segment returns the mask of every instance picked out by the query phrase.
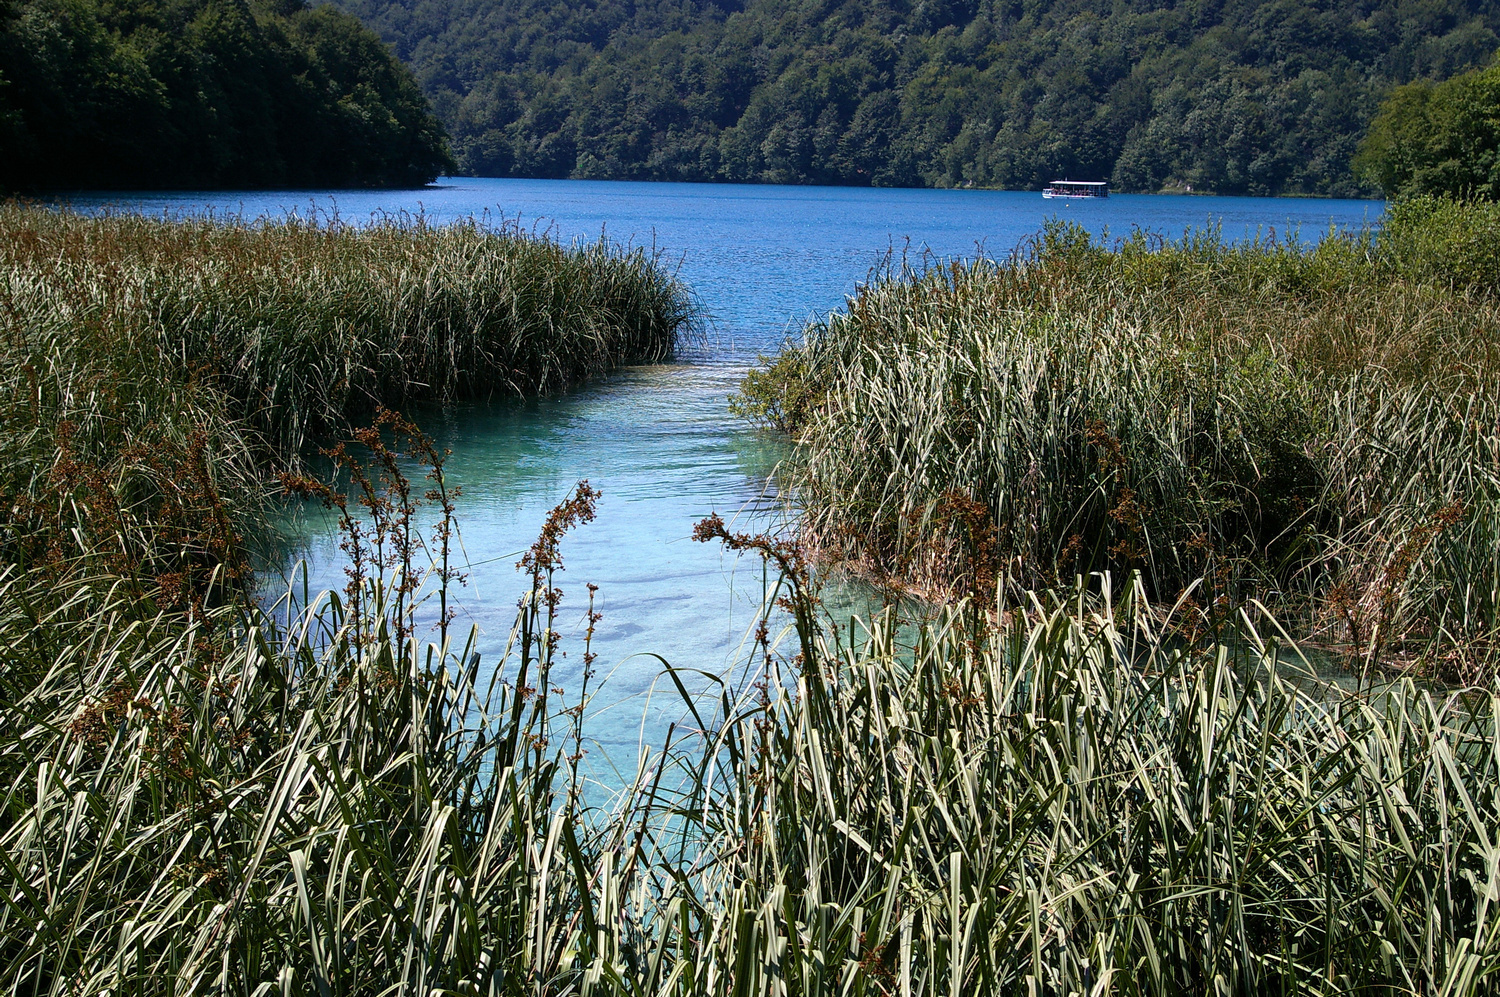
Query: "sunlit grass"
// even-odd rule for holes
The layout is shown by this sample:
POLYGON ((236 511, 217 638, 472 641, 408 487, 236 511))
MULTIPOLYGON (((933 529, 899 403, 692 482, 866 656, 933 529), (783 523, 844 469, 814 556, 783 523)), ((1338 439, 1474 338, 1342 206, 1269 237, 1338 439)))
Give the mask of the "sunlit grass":
POLYGON ((952 607, 899 644, 897 620, 880 615, 854 635, 820 621, 791 546, 704 527, 699 536, 780 558, 790 570, 777 591, 793 629, 756 645, 750 683, 711 705, 692 699, 671 745, 646 753, 630 786, 605 809, 591 808, 575 758, 589 744, 580 701, 549 687, 552 661, 589 648, 555 640, 559 596, 551 581, 563 528, 592 514, 592 496, 580 491, 532 553, 532 585, 502 658, 479 662, 466 644, 428 644, 402 622, 390 575, 281 617, 247 605, 182 616, 155 610, 130 581, 97 575, 59 595, 52 580, 8 573, 0 590, 0 788, 0 973, 14 993, 914 994, 1488 993, 1500 965, 1493 905, 1500 890, 1500 736, 1493 690, 1438 696, 1405 680, 1370 698, 1305 690, 1300 664, 1268 618, 1239 617, 1212 641, 1183 641, 1205 618, 1185 605, 1164 619, 1135 582, 1038 596, 998 621, 968 605, 952 607))
POLYGON ((827 555, 849 559, 880 576, 940 592, 987 591, 999 582, 1012 598, 1095 571, 1140 571, 1153 598, 1170 604, 1182 594, 1222 608, 1261 598, 1309 633, 1350 653, 1358 667, 1419 654, 1436 673, 1461 681, 1494 668, 1500 626, 1500 300, 1409 248, 1427 246, 1410 220, 1375 237, 1333 235, 1314 247, 1290 243, 1227 245, 1208 235, 1169 245, 1139 236, 1108 252, 1076 228, 1053 226, 1030 251, 1010 260, 897 267, 885 272, 747 381, 741 409, 794 435, 798 447, 783 471, 805 509, 805 526, 827 555))
POLYGON ((435 227, 419 217, 387 219, 363 228, 297 220, 151 219, 125 214, 97 217, 10 203, 0 206, 0 502, 9 514, 0 523, 0 552, 18 562, 65 561, 76 547, 71 531, 80 530, 116 572, 148 567, 163 575, 243 574, 241 534, 267 484, 320 443, 385 407, 554 392, 627 363, 663 360, 693 328, 696 312, 688 290, 649 252, 600 243, 569 247, 509 228, 488 228, 474 221, 435 227))
POLYGON ((50 367, 56 354, 174 366, 180 378, 202 378, 235 402, 238 414, 283 452, 294 452, 310 437, 386 406, 554 391, 625 363, 668 357, 695 314, 685 288, 647 250, 620 248, 605 242, 570 247, 508 227, 492 228, 473 221, 438 226, 417 217, 398 217, 359 227, 291 220, 160 220, 125 214, 91 217, 13 204, 0 205, 0 301, 12 350, 19 345, 50 367))

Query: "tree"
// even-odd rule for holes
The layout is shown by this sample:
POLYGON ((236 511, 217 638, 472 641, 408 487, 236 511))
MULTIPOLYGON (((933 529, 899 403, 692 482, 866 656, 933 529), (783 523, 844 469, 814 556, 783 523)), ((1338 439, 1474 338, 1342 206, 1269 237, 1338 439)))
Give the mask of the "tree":
POLYGON ((1397 88, 1383 103, 1358 154, 1357 163, 1389 196, 1439 195, 1500 200, 1500 64, 1486 69, 1467 73, 1438 84, 1421 81, 1397 88))
POLYGON ((410 73, 356 18, 329 8, 309 10, 295 0, 0 0, 0 188, 421 185, 451 166, 442 131, 410 73))
POLYGON ((1028 188, 1065 174, 1113 180, 1122 191, 1179 188, 1235 193, 1374 194, 1377 187, 1350 169, 1350 159, 1385 93, 1416 78, 1444 78, 1479 66, 1500 44, 1500 0, 996 0, 332 0, 370 23, 406 59, 450 130, 460 170, 483 175, 1028 188))

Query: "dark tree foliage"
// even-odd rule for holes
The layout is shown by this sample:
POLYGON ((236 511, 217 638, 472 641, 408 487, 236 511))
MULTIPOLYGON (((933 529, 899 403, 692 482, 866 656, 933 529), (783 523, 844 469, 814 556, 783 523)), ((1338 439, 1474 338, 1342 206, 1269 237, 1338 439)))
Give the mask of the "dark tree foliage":
POLYGON ((1500 199, 1500 64, 1484 70, 1467 73, 1438 84, 1420 80, 1399 88, 1383 103, 1357 156, 1357 165, 1390 196, 1447 195, 1458 198, 1500 199))
POLYGON ((462 171, 493 175, 1032 188, 1056 177, 1111 179, 1119 189, 1351 195, 1375 192, 1350 169, 1351 159, 1383 96, 1395 85, 1422 78, 1441 79, 1485 63, 1500 44, 1500 0, 334 0, 373 27, 412 68, 451 134, 462 171))
POLYGON ((0 189, 101 187, 421 185, 450 166, 442 130, 414 79, 379 39, 353 17, 331 8, 306 9, 294 0, 0 0, 0 189))

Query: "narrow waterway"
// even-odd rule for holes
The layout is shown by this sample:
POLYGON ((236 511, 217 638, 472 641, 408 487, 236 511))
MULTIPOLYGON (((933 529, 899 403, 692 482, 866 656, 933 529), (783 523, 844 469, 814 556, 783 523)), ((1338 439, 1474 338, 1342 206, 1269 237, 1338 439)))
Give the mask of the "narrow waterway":
MULTIPOLYGON (((588 727, 610 756, 627 763, 641 733, 655 741, 663 721, 684 712, 661 680, 663 663, 723 675, 743 659, 742 645, 762 596, 761 568, 689 539, 694 522, 711 512, 760 527, 774 522, 780 510, 766 483, 778 446, 729 416, 727 398, 757 354, 772 352, 808 318, 837 307, 886 255, 1005 255, 1052 217, 1070 218, 1111 239, 1140 227, 1174 239, 1189 229, 1219 226, 1229 240, 1292 231, 1313 242, 1332 226, 1354 228, 1377 222, 1382 202, 1125 195, 1089 202, 1046 201, 1034 193, 465 179, 414 191, 187 192, 75 196, 68 200, 79 209, 115 208, 146 213, 333 216, 354 224, 387 213, 422 213, 437 223, 475 215, 549 233, 564 242, 600 238, 656 248, 696 294, 707 318, 701 340, 687 345, 673 363, 631 368, 558 398, 459 407, 426 419, 426 429, 453 451, 449 475, 463 490, 459 511, 468 586, 459 593, 460 621, 479 628, 479 651, 492 662, 506 643, 524 581, 514 567, 552 508, 583 477, 603 492, 597 520, 567 538, 562 586, 573 638, 561 684, 576 684, 587 582, 599 585, 598 668, 610 677, 588 727)), ((307 516, 295 545, 316 587, 342 585, 340 553, 326 518, 307 516)))

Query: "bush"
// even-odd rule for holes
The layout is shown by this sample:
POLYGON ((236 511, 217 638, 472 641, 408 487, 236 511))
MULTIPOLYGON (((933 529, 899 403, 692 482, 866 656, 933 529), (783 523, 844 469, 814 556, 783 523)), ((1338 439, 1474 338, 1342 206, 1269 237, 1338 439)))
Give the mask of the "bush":
POLYGON ((1425 196, 1393 202, 1388 208, 1379 239, 1381 259, 1390 270, 1405 279, 1463 290, 1469 289, 1488 294, 1500 285, 1500 205, 1425 196))

